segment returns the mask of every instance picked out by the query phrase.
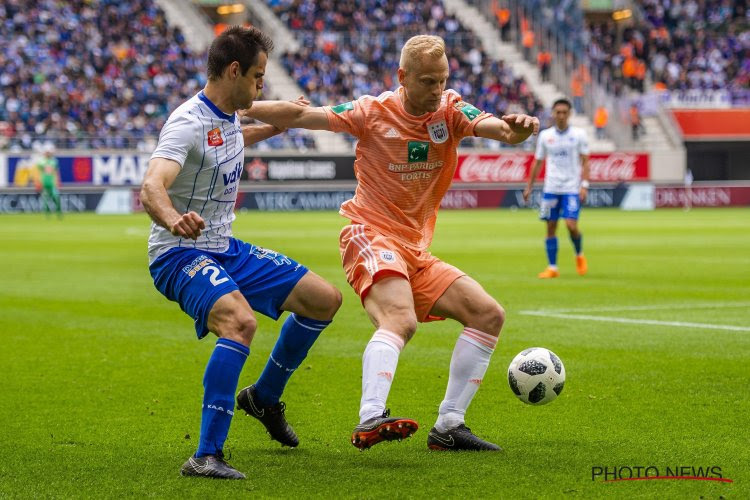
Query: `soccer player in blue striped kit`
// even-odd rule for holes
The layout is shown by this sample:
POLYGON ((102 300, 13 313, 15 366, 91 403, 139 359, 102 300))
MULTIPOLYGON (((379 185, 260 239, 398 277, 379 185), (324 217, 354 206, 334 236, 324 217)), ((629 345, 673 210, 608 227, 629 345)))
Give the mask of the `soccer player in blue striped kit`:
POLYGON ((298 438, 285 419, 285 404, 279 400, 287 381, 341 305, 341 294, 336 288, 287 256, 233 238, 231 228, 246 143, 255 143, 282 131, 270 125, 240 126, 237 110, 250 108, 262 87, 268 52, 272 49, 272 41, 257 29, 234 26, 217 37, 208 51, 208 82, 203 90, 176 109, 163 127, 142 186, 141 201, 153 221, 149 241, 149 268, 157 289, 194 319, 198 339, 211 332, 219 337, 205 370, 200 442, 197 451, 181 468, 182 475, 235 479, 246 478, 224 460, 223 447, 229 431, 239 377, 256 329, 256 311, 277 320, 283 311, 290 311, 266 366, 257 382, 237 394, 237 406, 262 422, 273 439, 291 447, 297 446, 298 438))
POLYGON ((564 218, 576 256, 576 272, 582 276, 587 273, 588 265, 582 246, 582 234, 578 225, 581 204, 586 202, 589 185, 589 148, 585 130, 569 125, 571 102, 565 98, 560 98, 553 103, 552 113, 556 125, 541 131, 538 137, 534 163, 523 196, 525 203, 529 199, 537 175, 545 158, 546 162, 544 184, 540 210, 540 219, 546 222, 546 233, 545 246, 548 262, 548 267, 537 276, 542 279, 558 278, 559 274, 557 263, 558 241, 556 234, 559 217, 564 218))

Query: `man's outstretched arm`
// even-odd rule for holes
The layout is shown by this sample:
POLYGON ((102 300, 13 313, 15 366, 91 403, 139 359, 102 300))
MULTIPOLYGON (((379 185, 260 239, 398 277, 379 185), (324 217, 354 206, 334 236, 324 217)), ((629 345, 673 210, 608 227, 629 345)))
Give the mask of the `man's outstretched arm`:
POLYGON ((485 119, 478 123, 474 130, 476 136, 492 139, 510 144, 518 144, 524 141, 532 134, 538 134, 540 126, 538 118, 523 114, 510 114, 498 118, 493 116, 485 119))
POLYGON ((283 130, 268 124, 250 124, 241 126, 245 147, 249 146, 257 143, 284 132, 283 130))
POLYGON ((298 128, 313 130, 330 130, 329 120, 323 108, 306 106, 290 101, 255 101, 250 109, 241 111, 243 115, 274 126, 279 129, 298 128))

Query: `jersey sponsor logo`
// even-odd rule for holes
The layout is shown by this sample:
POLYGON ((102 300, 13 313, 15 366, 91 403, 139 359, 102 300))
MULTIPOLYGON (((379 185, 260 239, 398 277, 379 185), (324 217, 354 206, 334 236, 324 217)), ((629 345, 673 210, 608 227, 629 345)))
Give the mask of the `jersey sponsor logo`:
POLYGON ((472 105, 464 101, 457 101, 454 105, 455 109, 462 112, 466 116, 471 123, 476 117, 482 113, 481 111, 472 105))
POLYGON ((243 167, 242 162, 237 162, 232 170, 228 173, 224 173, 222 174, 224 185, 225 186, 236 181, 240 180, 241 175, 243 167))
POLYGON ((400 138, 400 134, 393 128, 392 127, 382 136, 385 138, 400 138))
POLYGON ((344 103, 331 107, 332 111, 337 114, 340 114, 346 111, 353 110, 354 106, 352 101, 344 103))
POLYGON ((433 170, 442 168, 445 162, 441 160, 434 162, 420 162, 404 164, 397 164, 389 163, 388 170, 391 172, 397 173, 402 181, 413 181, 432 178, 433 170))
POLYGON ((191 278, 195 276, 200 270, 207 266, 215 263, 214 261, 205 255, 201 255, 196 258, 188 265, 183 267, 182 271, 187 274, 191 278))
POLYGON ((207 134, 208 145, 213 147, 222 145, 224 143, 223 139, 221 135, 221 131, 219 128, 215 128, 210 130, 207 134))
POLYGON ((393 251, 387 250, 381 250, 380 253, 380 258, 385 262, 395 262, 396 258, 395 254, 393 251))
POLYGON ((408 156, 408 163, 421 162, 426 162, 428 157, 429 147, 429 143, 420 141, 409 141, 407 146, 408 156))
POLYGON ((441 120, 427 124, 428 131, 430 138, 434 143, 439 144, 443 143, 447 141, 449 136, 448 131, 447 124, 445 120, 441 120))

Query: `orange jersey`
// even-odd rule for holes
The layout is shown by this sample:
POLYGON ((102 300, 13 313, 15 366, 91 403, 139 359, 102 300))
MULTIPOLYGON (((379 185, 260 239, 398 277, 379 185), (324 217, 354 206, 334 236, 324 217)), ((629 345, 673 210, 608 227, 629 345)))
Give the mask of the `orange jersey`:
POLYGON ((476 124, 490 116, 467 103, 453 90, 444 90, 438 111, 417 116, 410 115, 404 108, 401 98, 403 87, 393 92, 388 91, 377 97, 367 96, 336 106, 324 108, 329 120, 330 129, 335 132, 347 132, 358 138, 354 168, 358 183, 354 197, 341 205, 340 213, 351 220, 371 227, 380 233, 393 238, 412 249, 425 250, 431 243, 439 205, 452 180, 457 162, 457 148, 462 138, 473 135, 476 124))

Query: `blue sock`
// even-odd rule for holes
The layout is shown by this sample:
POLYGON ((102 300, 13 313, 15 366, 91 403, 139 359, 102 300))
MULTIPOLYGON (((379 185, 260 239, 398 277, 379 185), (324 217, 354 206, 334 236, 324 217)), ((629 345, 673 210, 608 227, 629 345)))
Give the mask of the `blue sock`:
POLYGON ((581 235, 580 233, 578 238, 573 238, 571 235, 571 240, 574 246, 576 255, 580 255, 582 252, 582 233, 581 235))
POLYGON ((239 376, 249 352, 249 348, 237 342, 220 337, 208 362, 203 380, 204 394, 199 448, 194 456, 198 457, 215 454, 223 449, 224 443, 227 437, 234 409, 235 393, 237 389, 239 376))
POLYGON ((557 237, 552 237, 545 240, 546 245, 546 249, 548 260, 550 266, 556 266, 557 253, 558 249, 558 241, 557 237))
POLYGON ((260 403, 266 406, 278 403, 286 385, 294 370, 298 368, 307 355, 310 349, 322 331, 332 321, 325 321, 309 319, 292 313, 284 322, 278 339, 267 363, 256 384, 256 396, 260 403))

